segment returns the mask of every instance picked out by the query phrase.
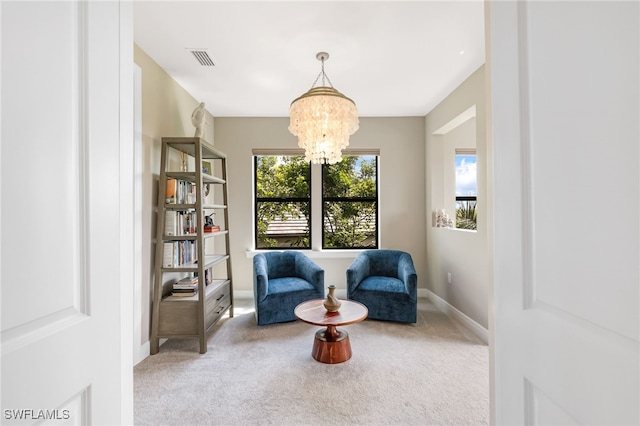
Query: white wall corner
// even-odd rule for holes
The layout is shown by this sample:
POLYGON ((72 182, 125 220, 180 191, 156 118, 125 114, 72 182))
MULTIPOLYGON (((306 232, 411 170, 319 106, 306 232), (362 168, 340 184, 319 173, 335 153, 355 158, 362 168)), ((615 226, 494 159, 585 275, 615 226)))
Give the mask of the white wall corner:
POLYGON ((138 364, 145 359, 150 356, 150 343, 151 342, 147 341, 137 347, 137 353, 134 354, 134 358, 133 362, 134 366, 138 364))

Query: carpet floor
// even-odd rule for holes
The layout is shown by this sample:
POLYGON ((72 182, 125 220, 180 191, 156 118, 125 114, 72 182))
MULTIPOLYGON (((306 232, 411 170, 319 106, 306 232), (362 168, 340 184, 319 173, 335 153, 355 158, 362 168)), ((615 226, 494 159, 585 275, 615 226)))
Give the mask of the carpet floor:
POLYGON ((449 318, 425 298, 418 302, 418 323, 404 324, 370 320, 344 327, 349 333, 353 355, 351 359, 341 364, 328 365, 317 362, 311 356, 314 334, 319 328, 299 321, 258 327, 249 301, 236 301, 235 317, 222 319, 208 337, 208 353, 199 355, 197 340, 170 340, 161 346, 159 353, 145 359, 134 368, 135 420, 136 425, 481 425, 489 423, 489 400, 488 347, 464 327, 449 318))

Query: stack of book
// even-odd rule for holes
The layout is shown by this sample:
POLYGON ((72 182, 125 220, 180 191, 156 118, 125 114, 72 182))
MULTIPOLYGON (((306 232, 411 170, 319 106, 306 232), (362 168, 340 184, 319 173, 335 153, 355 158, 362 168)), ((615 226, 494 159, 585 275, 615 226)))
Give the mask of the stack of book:
POLYGON ((221 230, 220 226, 216 225, 205 225, 204 228, 204 232, 218 232, 221 230))
POLYGON ((197 260, 197 245, 196 241, 183 240, 185 241, 167 241, 163 243, 163 268, 171 268, 178 267, 182 265, 194 262, 197 260))
POLYGON ((195 204, 196 198, 196 187, 194 183, 186 181, 174 179, 167 179, 166 184, 166 204, 195 204))
POLYGON ((186 277, 178 281, 173 284, 172 296, 184 297, 195 296, 198 291, 198 277, 186 277))
POLYGON ((195 234, 197 231, 197 224, 196 226, 197 215, 195 211, 185 211, 167 210, 165 213, 165 226, 164 235, 168 236, 185 235, 195 234))

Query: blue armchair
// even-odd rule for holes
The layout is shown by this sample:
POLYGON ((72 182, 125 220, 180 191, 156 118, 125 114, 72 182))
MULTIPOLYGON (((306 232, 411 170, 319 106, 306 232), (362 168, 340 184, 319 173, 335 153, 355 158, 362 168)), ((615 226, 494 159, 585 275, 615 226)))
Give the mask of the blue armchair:
POLYGON ((410 254, 402 251, 394 250, 370 250, 361 253, 348 268, 346 273, 347 285, 347 298, 357 301, 365 305, 369 311, 368 318, 401 322, 415 323, 417 319, 417 275, 410 254))
POLYGON ((301 252, 290 251, 273 252, 256 254, 253 259, 254 271, 254 290, 255 314, 258 325, 292 321, 296 320, 293 309, 299 304, 310 299, 324 298, 324 270, 317 265, 301 252))

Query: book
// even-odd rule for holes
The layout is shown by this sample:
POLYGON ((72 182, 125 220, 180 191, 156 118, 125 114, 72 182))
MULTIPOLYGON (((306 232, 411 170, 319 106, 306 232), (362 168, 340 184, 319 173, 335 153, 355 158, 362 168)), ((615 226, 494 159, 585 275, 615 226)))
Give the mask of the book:
POLYGON ((167 204, 176 204, 177 202, 178 181, 175 179, 167 179, 166 184, 166 191, 165 200, 167 204))
POLYGON ((196 186, 192 182, 184 181, 179 180, 178 183, 177 204, 194 204, 196 201, 196 186))
POLYGON ((196 277, 187 277, 178 281, 173 284, 173 289, 176 290, 193 290, 198 288, 198 278, 196 277))
POLYGON ((213 232, 218 232, 221 230, 220 226, 216 225, 212 225, 214 226, 204 226, 204 232, 208 233, 213 232))
MULTIPOLYGON (((209 268, 205 270, 205 286, 208 286, 213 280, 213 272, 212 268, 209 268)), ((193 276, 197 278, 197 272, 195 272, 193 276)))
POLYGON ((198 277, 196 276, 187 276, 177 281, 177 284, 197 284, 198 280, 198 277))
POLYGON ((196 200, 196 185, 191 182, 170 178, 166 179, 166 185, 165 204, 195 204, 196 200))
POLYGON ((164 234, 167 236, 173 236, 177 235, 177 222, 178 212, 173 210, 167 210, 165 213, 165 223, 164 234))
POLYGON ((163 268, 171 268, 194 262, 197 260, 197 245, 196 241, 170 241, 163 243, 163 258, 162 262, 163 268))
POLYGON ((173 292, 176 293, 190 293, 197 292, 197 290, 193 289, 173 289, 173 292))
POLYGON ((175 244, 172 242, 165 242, 163 249, 163 259, 162 266, 165 268, 171 268, 176 266, 174 261, 175 259, 174 250, 175 244))
POLYGON ((197 293, 197 286, 195 287, 190 289, 188 288, 176 288, 172 289, 172 294, 178 294, 191 293, 189 294, 197 293))
POLYGON ((197 281, 193 283, 181 283, 177 282, 173 284, 173 289, 189 289, 193 290, 193 289, 198 287, 198 283, 197 281))
POLYGON ((179 211, 167 210, 165 216, 165 235, 169 236, 194 234, 197 230, 196 224, 197 216, 195 211, 179 211))
POLYGON ((197 295, 197 292, 195 291, 190 291, 184 292, 174 291, 170 294, 173 296, 178 297, 189 297, 197 295))
POLYGON ((185 212, 181 212, 180 219, 180 228, 183 234, 191 234, 196 233, 197 229, 196 223, 197 219, 197 215, 195 211, 187 211, 185 212))

